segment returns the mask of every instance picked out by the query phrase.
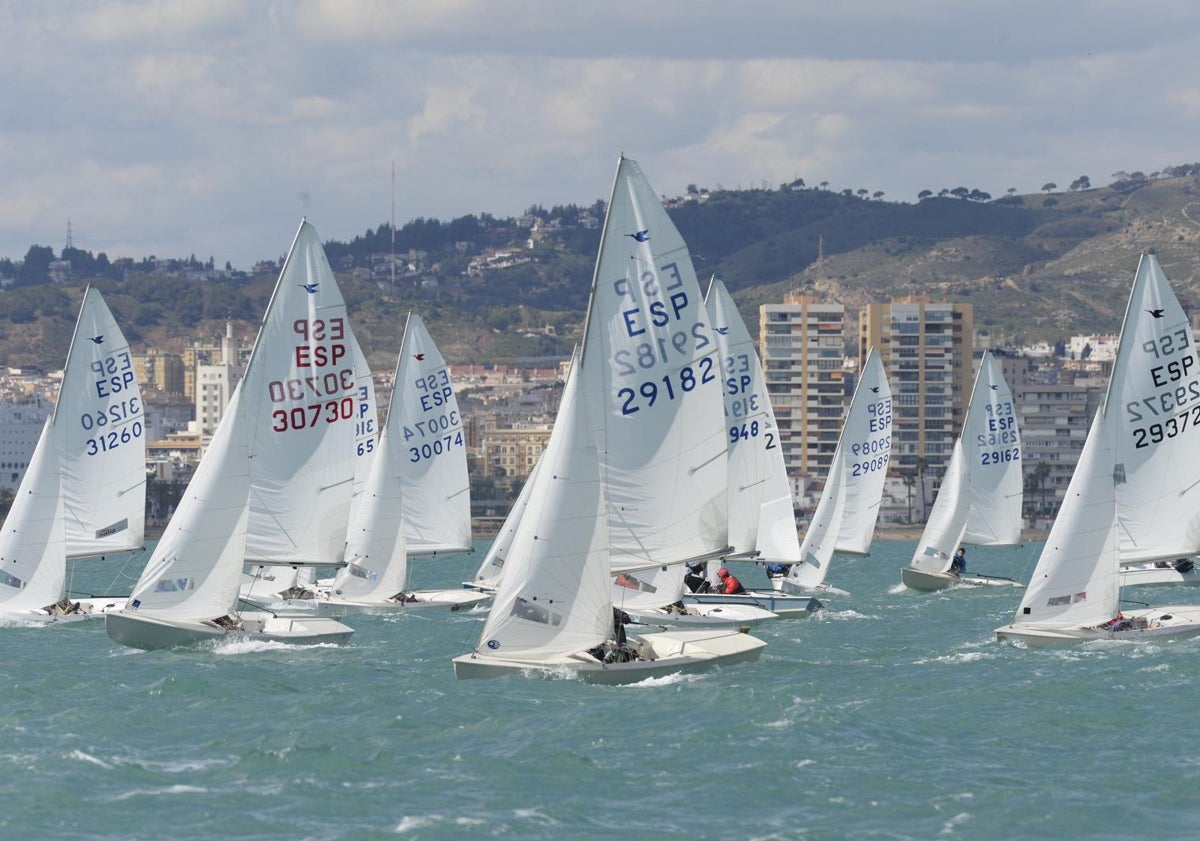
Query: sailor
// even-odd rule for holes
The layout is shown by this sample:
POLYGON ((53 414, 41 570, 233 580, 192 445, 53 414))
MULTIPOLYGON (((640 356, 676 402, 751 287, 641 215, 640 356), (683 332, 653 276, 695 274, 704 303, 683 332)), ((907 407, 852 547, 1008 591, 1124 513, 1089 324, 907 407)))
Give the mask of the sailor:
POLYGON ((722 583, 722 588, 720 592, 726 595, 740 594, 745 592, 745 588, 741 585, 740 581, 725 568, 721 568, 717 574, 722 583))
POLYGON ((965 549, 960 546, 954 554, 949 570, 950 574, 958 576, 964 575, 966 570, 965 553, 965 549))

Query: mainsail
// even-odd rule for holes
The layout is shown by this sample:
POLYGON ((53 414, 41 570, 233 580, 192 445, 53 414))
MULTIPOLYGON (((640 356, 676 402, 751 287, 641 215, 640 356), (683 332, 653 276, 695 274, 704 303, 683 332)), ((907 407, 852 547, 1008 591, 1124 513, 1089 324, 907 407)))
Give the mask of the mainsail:
POLYGON ((686 245, 636 163, 623 157, 619 161, 594 274, 581 359, 581 402, 596 436, 608 511, 615 604, 638 608, 661 607, 680 599, 685 561, 713 556, 727 546, 727 464, 718 351, 686 245))

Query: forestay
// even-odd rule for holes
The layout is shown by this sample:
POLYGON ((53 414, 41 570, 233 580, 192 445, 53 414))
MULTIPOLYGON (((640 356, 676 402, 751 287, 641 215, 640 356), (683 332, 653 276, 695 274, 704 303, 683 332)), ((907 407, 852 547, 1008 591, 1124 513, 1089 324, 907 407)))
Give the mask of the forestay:
POLYGON ((891 451, 892 400, 890 386, 880 358, 873 348, 869 352, 849 407, 821 496, 801 546, 802 564, 791 566, 786 581, 795 587, 810 589, 821 585, 827 576, 829 564, 835 551, 867 553, 872 543, 891 451))
POLYGON ((727 545, 727 464, 718 348, 707 320, 694 270, 684 242, 635 162, 621 157, 609 204, 591 291, 581 363, 581 400, 596 434, 610 522, 612 571, 631 573, 619 579, 613 601, 640 609, 669 605, 682 595, 683 562, 716 554, 727 545))

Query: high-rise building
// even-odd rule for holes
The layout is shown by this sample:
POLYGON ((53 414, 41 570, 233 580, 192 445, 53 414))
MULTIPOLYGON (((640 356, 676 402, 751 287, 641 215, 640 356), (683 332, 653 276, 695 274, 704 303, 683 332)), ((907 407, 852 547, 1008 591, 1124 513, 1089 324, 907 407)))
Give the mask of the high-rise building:
MULTIPOLYGON (((815 477, 821 480, 827 475, 840 433, 847 391, 844 369, 845 345, 845 310, 842 304, 820 303, 807 295, 788 295, 783 304, 767 304, 760 307, 759 348, 767 387, 779 427, 779 436, 788 473, 794 484, 803 477, 815 477)), ((798 498, 802 488, 793 488, 798 498)))
POLYGON ((230 400, 244 368, 233 335, 232 323, 227 323, 226 333, 221 342, 220 361, 214 360, 207 364, 197 363, 195 367, 195 413, 197 429, 203 436, 209 436, 214 432, 230 400))
POLYGON ((933 302, 928 296, 916 296, 885 303, 869 303, 859 313, 859 355, 863 359, 870 348, 876 348, 889 378, 893 394, 892 472, 936 475, 947 465, 966 410, 973 381, 973 308, 971 304, 933 302))
POLYGON ((181 354, 164 352, 151 349, 143 354, 133 354, 132 358, 136 377, 143 391, 157 390, 169 395, 185 395, 185 368, 181 354))

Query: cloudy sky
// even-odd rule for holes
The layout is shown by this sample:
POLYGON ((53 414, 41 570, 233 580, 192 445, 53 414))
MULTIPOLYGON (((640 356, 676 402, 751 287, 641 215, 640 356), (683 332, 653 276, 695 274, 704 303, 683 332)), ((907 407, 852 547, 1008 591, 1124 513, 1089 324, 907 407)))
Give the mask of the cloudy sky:
POLYGON ((534 204, 589 203, 608 194, 617 153, 636 158, 660 194, 679 195, 690 182, 706 187, 773 186, 793 179, 885 193, 885 199, 913 201, 920 189, 965 186, 1001 195, 1010 187, 1033 193, 1050 180, 1063 187, 1082 174, 1101 186, 1118 170, 1147 172, 1200 159, 1200 5, 1191 0, 1001 0, 847 0, 412 0, 166 0, 162 2, 99 0, 0 1, 0 256, 20 259, 32 243, 62 249, 70 219, 75 247, 116 257, 211 257, 239 268, 285 253, 301 216, 308 215, 324 239, 345 240, 390 220, 394 163, 397 221, 485 212, 508 217, 534 204))

